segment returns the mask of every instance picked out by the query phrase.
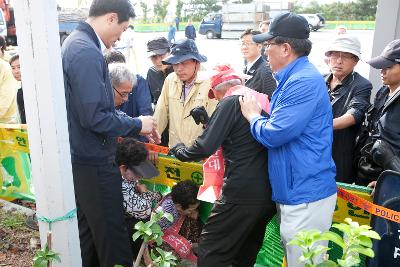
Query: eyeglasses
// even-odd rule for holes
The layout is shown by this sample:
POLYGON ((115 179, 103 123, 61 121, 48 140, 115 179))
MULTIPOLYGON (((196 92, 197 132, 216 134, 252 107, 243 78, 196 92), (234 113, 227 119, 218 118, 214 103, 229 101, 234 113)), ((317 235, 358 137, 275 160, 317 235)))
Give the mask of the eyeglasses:
POLYGON ((273 45, 280 45, 280 44, 272 42, 266 42, 264 43, 263 44, 264 48, 268 49, 269 48, 273 45))
POLYGON ((255 45, 257 43, 253 42, 240 42, 240 46, 243 46, 248 47, 252 45, 255 45))
POLYGON ((328 55, 329 58, 336 60, 340 58, 345 61, 346 60, 354 59, 357 57, 349 53, 343 52, 330 52, 328 55))
POLYGON ((112 88, 118 93, 120 97, 124 99, 124 98, 128 98, 128 97, 130 93, 125 92, 123 93, 119 92, 115 87, 112 88))

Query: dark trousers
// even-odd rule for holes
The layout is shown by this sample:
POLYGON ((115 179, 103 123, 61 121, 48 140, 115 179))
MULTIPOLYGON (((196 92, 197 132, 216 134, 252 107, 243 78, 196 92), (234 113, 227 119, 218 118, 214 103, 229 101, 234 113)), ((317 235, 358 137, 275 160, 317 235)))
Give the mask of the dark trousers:
POLYGON ((200 238, 198 258, 198 267, 223 267, 228 266, 247 267, 254 266, 257 255, 262 245, 267 222, 273 217, 276 212, 275 205, 270 204, 268 205, 263 204, 257 205, 243 205, 227 203, 224 204, 217 201, 214 206, 201 234, 200 238))
POLYGON ((82 263, 82 267, 113 267, 118 264, 127 267, 131 267, 133 262, 133 258, 124 219, 122 189, 122 177, 116 164, 106 164, 99 166, 94 166, 78 164, 72 164, 74 181, 75 193, 78 215, 78 224, 80 240, 82 263))

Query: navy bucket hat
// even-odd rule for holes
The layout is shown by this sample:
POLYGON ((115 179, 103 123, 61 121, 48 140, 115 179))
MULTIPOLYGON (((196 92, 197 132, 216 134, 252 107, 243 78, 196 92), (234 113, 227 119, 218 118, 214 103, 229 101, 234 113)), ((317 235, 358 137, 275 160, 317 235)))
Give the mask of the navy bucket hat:
POLYGON ((191 39, 184 38, 184 39, 179 40, 172 45, 171 50, 171 54, 161 62, 165 65, 170 65, 177 64, 189 59, 194 59, 198 61, 199 62, 205 62, 207 61, 207 57, 200 54, 199 53, 195 42, 191 39))

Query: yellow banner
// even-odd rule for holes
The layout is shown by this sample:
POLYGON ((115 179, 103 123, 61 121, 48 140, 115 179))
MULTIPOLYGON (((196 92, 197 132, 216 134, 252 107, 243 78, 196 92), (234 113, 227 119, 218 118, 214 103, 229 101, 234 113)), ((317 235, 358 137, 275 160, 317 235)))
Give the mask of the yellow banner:
MULTIPOLYGON (((148 182, 165 185, 170 187, 182 180, 191 180, 200 186, 203 180, 202 163, 189 162, 181 162, 175 158, 163 155, 160 155, 158 164, 156 166, 160 173, 158 177, 148 180, 148 182)), ((335 212, 333 218, 333 222, 342 222, 348 217, 357 222, 368 225, 370 224, 371 215, 369 212, 362 209, 343 199, 338 197, 335 212)), ((367 193, 355 189, 346 189, 347 191, 368 201, 372 201, 371 196, 367 193)), ((341 188, 341 185, 337 186, 341 188)))
POLYGON ((191 180, 198 185, 202 185, 203 179, 202 164, 193 162, 182 162, 172 157, 161 155, 159 157, 158 163, 156 166, 160 173, 158 177, 148 180, 148 181, 156 184, 160 184, 172 187, 172 186, 180 181, 185 180, 191 180))
MULTIPOLYGON (((339 223, 343 222, 345 218, 350 217, 354 221, 356 221, 361 224, 370 225, 371 215, 369 212, 362 209, 353 204, 338 196, 335 212, 333 217, 333 221, 339 223)), ((345 190, 359 197, 368 201, 372 201, 371 196, 367 193, 362 192, 355 190, 347 189, 345 190)))
POLYGON ((8 149, 15 151, 17 151, 30 154, 29 153, 29 147, 27 131, 22 128, 24 127, 17 127, 20 125, 4 124, 0 124, 0 144, 6 145, 8 149))
POLYGON ((29 154, 29 149, 27 133, 20 125, 4 125, 0 125, 0 198, 8 200, 12 200, 17 198, 34 199, 31 186, 31 168, 29 154))

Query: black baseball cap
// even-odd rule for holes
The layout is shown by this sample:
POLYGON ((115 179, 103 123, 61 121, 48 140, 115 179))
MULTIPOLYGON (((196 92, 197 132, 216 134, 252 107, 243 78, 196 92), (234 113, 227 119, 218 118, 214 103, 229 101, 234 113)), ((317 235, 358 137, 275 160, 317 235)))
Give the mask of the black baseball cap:
POLYGON ((156 167, 154 166, 152 162, 146 159, 147 160, 143 161, 137 165, 133 165, 129 166, 129 170, 130 168, 134 173, 136 175, 141 178, 146 179, 150 179, 156 177, 160 174, 156 167))
POLYGON ((147 42, 147 49, 148 55, 149 57, 157 55, 163 55, 169 52, 170 50, 170 46, 168 40, 164 37, 157 37, 147 42))
POLYGON ((396 39, 396 40, 391 41, 384 49, 380 56, 375 57, 368 61, 366 62, 371 66, 376 69, 384 69, 392 66, 396 64, 400 64, 400 39, 396 39))
POLYGON ((252 38, 254 42, 259 43, 269 40, 278 36, 299 39, 308 39, 309 37, 310 31, 307 20, 303 17, 292 12, 286 12, 279 15, 273 19, 270 25, 269 32, 256 35, 252 38))

